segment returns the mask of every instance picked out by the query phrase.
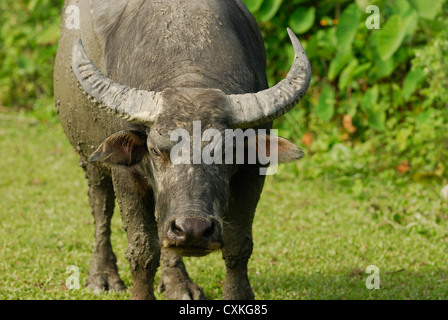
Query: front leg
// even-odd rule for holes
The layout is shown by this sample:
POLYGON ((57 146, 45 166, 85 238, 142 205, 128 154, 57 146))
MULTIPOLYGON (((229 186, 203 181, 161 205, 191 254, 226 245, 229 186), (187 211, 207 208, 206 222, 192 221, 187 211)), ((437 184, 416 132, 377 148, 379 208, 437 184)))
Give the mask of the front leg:
POLYGON ((113 169, 113 177, 114 187, 120 207, 125 231, 127 232, 128 243, 128 247, 126 251, 126 257, 130 264, 132 276, 133 284, 131 296, 131 300, 142 300, 155 299, 153 286, 155 274, 159 265, 160 255, 160 246, 158 238, 157 224, 154 213, 154 200, 152 191, 147 186, 143 178, 133 168, 120 168, 118 167, 113 169))
POLYGON ((88 195, 95 224, 95 243, 87 282, 86 286, 98 294, 102 290, 112 290, 120 292, 124 290, 124 282, 119 278, 118 269, 116 263, 116 257, 113 251, 110 238, 111 234, 110 226, 112 217, 114 210, 115 196, 111 178, 94 165, 86 162, 84 159, 80 159, 80 164, 85 171, 89 187, 88 195))
POLYGON ((224 230, 223 235, 224 245, 222 252, 226 267, 226 278, 223 291, 223 299, 236 300, 250 300, 254 299, 254 294, 251 287, 247 273, 247 265, 253 249, 252 232, 252 224, 256 208, 264 183, 265 177, 259 175, 258 167, 254 166, 246 166, 241 168, 237 174, 232 178, 231 185, 231 200, 228 213, 225 216, 224 230))
POLYGON ((226 271, 226 278, 223 290, 223 299, 228 300, 254 300, 254 294, 251 287, 247 273, 247 264, 252 252, 253 244, 251 236, 252 235, 246 234, 246 237, 235 237, 232 241, 228 240, 229 246, 225 246, 223 250, 223 257, 225 261, 226 271))
POLYGON ((191 281, 181 257, 168 249, 162 249, 162 274, 159 288, 159 292, 165 292, 165 298, 172 300, 205 300, 205 297, 203 293, 202 288, 191 281))

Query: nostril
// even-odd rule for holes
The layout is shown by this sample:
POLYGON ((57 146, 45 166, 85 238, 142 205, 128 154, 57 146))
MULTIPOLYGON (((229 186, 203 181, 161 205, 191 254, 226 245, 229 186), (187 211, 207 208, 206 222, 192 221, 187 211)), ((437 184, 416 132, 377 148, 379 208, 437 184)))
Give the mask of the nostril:
POLYGON ((211 225, 209 227, 205 229, 203 233, 203 237, 206 239, 211 238, 212 236, 215 232, 215 223, 213 222, 211 222, 211 225))
POLYGON ((176 224, 176 221, 173 221, 171 224, 171 231, 177 236, 181 236, 184 234, 184 230, 183 232, 182 227, 176 224))

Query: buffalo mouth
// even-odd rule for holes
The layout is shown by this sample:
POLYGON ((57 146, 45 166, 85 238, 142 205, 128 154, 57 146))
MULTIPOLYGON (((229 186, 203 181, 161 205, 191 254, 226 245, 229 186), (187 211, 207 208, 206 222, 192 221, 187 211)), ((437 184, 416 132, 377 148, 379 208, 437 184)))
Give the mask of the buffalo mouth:
POLYGON ((202 257, 207 255, 214 251, 221 249, 222 245, 220 242, 212 243, 206 246, 177 246, 177 245, 173 243, 169 243, 168 241, 164 241, 163 246, 163 248, 167 248, 167 249, 171 250, 177 254, 186 257, 202 257))

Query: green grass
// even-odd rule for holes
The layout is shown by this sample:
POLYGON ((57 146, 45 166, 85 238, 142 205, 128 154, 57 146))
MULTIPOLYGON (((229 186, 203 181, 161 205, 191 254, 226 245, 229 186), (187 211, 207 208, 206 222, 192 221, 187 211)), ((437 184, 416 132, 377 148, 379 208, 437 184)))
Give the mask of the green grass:
MULTIPOLYGON (((424 184, 406 183, 406 179, 397 181, 381 181, 377 178, 355 179, 347 178, 345 184, 326 178, 311 181, 301 169, 312 163, 312 158, 300 163, 281 167, 279 174, 269 177, 258 209, 254 225, 254 252, 249 264, 249 276, 257 299, 448 299, 448 285, 447 255, 448 249, 448 217, 447 204, 439 196, 441 185, 434 182, 424 184), (365 281, 368 276, 364 271, 371 264, 380 268, 381 285, 379 290, 366 290, 365 281), (300 175, 293 174, 299 168, 300 175)), ((75 154, 66 139, 59 125, 34 120, 29 116, 3 112, 0 120, 0 299, 129 299, 129 288, 124 294, 108 293, 95 295, 83 288, 79 290, 66 290, 66 266, 75 265, 80 269, 81 285, 86 281, 93 243, 93 223, 87 199, 87 185, 75 154)), ((219 252, 206 257, 185 259, 191 278, 202 286, 208 299, 220 299, 225 275, 223 262, 219 252)), ((132 284, 129 267, 125 258, 126 238, 117 208, 113 221, 113 244, 121 276, 128 289, 132 284)))

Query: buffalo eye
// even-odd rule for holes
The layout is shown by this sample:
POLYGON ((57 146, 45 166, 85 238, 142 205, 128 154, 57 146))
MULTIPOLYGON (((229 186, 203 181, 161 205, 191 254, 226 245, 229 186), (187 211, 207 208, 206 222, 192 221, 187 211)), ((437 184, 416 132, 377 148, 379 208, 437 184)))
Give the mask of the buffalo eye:
POLYGON ((160 156, 160 154, 155 148, 151 148, 150 150, 152 154, 153 154, 158 157, 160 156))

